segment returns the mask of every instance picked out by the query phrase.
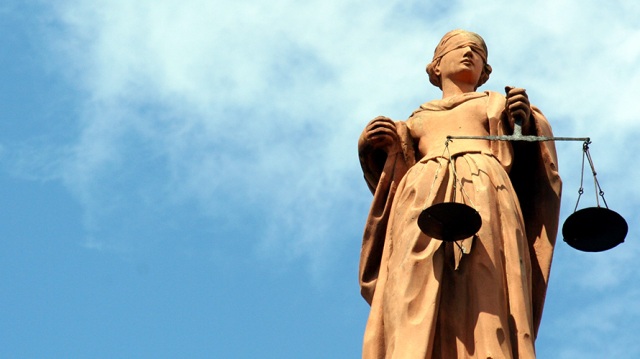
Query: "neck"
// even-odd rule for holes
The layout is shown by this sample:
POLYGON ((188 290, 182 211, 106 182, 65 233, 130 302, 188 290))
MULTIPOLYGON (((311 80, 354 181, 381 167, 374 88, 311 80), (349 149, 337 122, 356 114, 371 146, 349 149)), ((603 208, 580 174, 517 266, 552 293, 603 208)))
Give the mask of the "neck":
POLYGON ((454 96, 459 95, 464 93, 475 92, 476 89, 475 86, 467 83, 454 82, 445 80, 442 84, 442 91, 443 95, 442 97, 443 99, 454 96))

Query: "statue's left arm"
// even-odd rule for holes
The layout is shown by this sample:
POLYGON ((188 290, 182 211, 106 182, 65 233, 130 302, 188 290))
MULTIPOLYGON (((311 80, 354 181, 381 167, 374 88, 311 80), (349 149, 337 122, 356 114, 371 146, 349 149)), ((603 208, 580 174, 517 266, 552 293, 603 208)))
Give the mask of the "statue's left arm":
MULTIPOLYGON (((558 171, 558 164, 555 143, 551 141, 532 142, 522 141, 492 141, 492 152, 509 171, 509 176, 520 203, 524 221, 531 262, 532 302, 535 335, 540 325, 558 227, 562 183, 558 171)), ((488 92, 489 98, 488 114, 492 135, 511 135, 513 131, 513 117, 508 117, 506 108, 507 102, 504 95, 494 92, 488 92)), ((528 116, 523 122, 523 135, 552 137, 553 133, 548 121, 537 107, 529 105, 527 98, 528 116)))
MULTIPOLYGON (((524 220, 530 253, 532 273, 532 297, 534 328, 536 336, 540 324, 549 277, 552 259, 558 228, 562 183, 558 171, 558 163, 554 141, 544 141, 540 142, 514 142, 514 160, 510 176, 520 202, 524 220)), ((531 106, 531 112, 528 123, 527 134, 538 136, 554 137, 551 128, 545 117, 535 106, 531 106)))
POLYGON ((370 146, 370 141, 366 140, 369 124, 359 139, 359 156, 365 180, 374 195, 370 210, 365 227, 361 251, 359 277, 362 295, 369 304, 372 302, 380 269, 384 261, 383 256, 387 226, 391 209, 397 186, 410 166, 415 162, 413 148, 413 141, 404 122, 391 122, 394 126, 397 142, 390 146, 381 147, 370 146))

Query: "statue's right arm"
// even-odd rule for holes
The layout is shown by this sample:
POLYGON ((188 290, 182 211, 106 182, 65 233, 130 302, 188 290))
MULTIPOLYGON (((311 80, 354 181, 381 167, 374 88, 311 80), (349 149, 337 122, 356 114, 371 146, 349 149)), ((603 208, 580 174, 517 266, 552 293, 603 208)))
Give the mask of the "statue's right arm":
POLYGON ((374 192, 381 175, 386 160, 389 154, 394 153, 398 151, 400 142, 394 121, 386 117, 379 116, 368 123, 361 135, 358 142, 358 148, 360 161, 365 179, 372 193, 374 192))

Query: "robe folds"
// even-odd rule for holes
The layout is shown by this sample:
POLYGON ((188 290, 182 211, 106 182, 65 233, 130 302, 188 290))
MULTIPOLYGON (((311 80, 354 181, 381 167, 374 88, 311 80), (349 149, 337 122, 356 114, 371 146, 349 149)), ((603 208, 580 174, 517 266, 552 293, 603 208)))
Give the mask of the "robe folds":
MULTIPOLYGON (((505 114, 505 96, 494 92, 464 94, 423 104, 405 121, 395 122, 400 143, 388 153, 367 146, 363 133, 359 142, 359 156, 365 179, 374 196, 365 227, 360 260, 360 283, 362 295, 371 306, 363 343, 363 358, 535 358, 534 342, 540 323, 558 225, 561 189, 554 142, 517 142, 456 139, 446 145, 446 135, 507 135, 514 131, 505 114), (451 200, 475 207, 482 219, 482 227, 475 236, 455 243, 430 238, 418 228, 417 219, 421 211, 433 204, 451 200)), ((533 107, 526 134, 553 137, 549 123, 538 109, 533 107)))

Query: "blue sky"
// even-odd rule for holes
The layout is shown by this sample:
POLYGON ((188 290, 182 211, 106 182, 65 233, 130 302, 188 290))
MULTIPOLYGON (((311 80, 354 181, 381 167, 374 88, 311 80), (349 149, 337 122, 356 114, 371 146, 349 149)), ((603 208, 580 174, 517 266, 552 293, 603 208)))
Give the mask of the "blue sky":
MULTIPOLYGON (((493 75, 483 89, 501 91, 506 84, 527 88, 530 98, 549 118, 558 136, 592 137, 591 151, 609 206, 625 216, 631 228, 625 243, 608 252, 593 254, 574 251, 559 239, 537 349, 540 358, 635 358, 640 356, 640 308, 640 269, 637 225, 640 169, 636 164, 640 126, 637 113, 640 77, 640 5, 630 1, 610 1, 606 6, 574 0, 473 2, 469 1, 310 1, 101 0, 5 1, 0 5, 0 182, 2 224, 0 228, 0 358, 104 357, 301 358, 358 358, 368 307, 359 294, 357 271, 362 229, 371 199, 357 161, 356 141, 364 125, 377 114, 403 120, 422 102, 440 97, 438 89, 430 85, 424 70, 440 37, 454 27, 479 32, 487 40, 493 75)), ((573 211, 579 182, 581 144, 559 143, 560 168, 564 183, 561 222, 573 211)), ((580 203, 593 206, 591 191, 580 203)))

